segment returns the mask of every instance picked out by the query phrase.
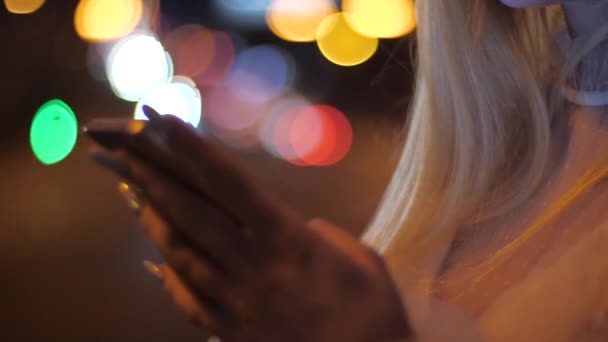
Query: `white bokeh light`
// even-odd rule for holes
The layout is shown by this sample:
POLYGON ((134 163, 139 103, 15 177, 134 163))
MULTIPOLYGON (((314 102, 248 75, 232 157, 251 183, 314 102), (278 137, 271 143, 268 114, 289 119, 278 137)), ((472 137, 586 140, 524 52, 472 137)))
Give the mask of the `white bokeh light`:
POLYGON ((116 95, 125 100, 134 102, 138 100, 152 89, 162 84, 169 82, 173 73, 173 67, 171 59, 168 53, 166 53, 161 43, 154 36, 139 33, 126 37, 119 41, 112 49, 106 62, 106 69, 107 77, 116 95))
POLYGON ((143 96, 137 104, 134 118, 140 120, 145 120, 146 118, 142 108, 144 104, 153 108, 158 112, 162 114, 169 114, 174 115, 191 124, 197 128, 201 120, 202 110, 202 102, 200 93, 194 82, 190 79, 184 76, 177 76, 169 83, 161 84, 156 86, 143 96))

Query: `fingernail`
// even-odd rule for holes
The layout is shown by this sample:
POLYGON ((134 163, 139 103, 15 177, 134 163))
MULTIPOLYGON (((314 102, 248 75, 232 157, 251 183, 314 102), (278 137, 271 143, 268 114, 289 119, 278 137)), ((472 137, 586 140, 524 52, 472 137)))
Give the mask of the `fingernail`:
POLYGON ((146 270, 149 273, 155 277, 159 279, 163 279, 163 274, 159 266, 155 263, 151 261, 147 260, 143 261, 143 265, 146 270))
POLYGON ((161 115, 155 110, 151 107, 147 105, 143 105, 142 110, 146 117, 151 121, 156 121, 160 119, 161 117, 161 115))
POLYGON ((156 110, 151 107, 147 105, 142 105, 142 109, 145 115, 149 121, 148 129, 152 129, 158 136, 159 134, 161 138, 165 138, 169 132, 169 128, 166 123, 163 119, 163 115, 159 114, 156 110))
POLYGON ((130 209, 137 213, 141 210, 142 205, 141 200, 137 194, 137 190, 129 184, 125 182, 120 182, 118 187, 119 191, 127 203, 130 209))

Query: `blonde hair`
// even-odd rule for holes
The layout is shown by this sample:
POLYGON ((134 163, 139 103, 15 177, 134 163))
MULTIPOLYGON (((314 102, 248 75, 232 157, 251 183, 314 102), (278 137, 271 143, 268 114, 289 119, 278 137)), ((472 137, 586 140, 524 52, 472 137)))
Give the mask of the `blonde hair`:
POLYGON ((503 215, 524 202, 539 188, 551 163, 551 134, 552 112, 548 108, 548 96, 557 64, 553 47, 548 9, 513 10, 496 1, 480 0, 417 0, 418 19, 416 88, 408 119, 408 133, 400 161, 375 217, 363 236, 363 241, 387 255, 420 251, 419 247, 431 241, 450 242, 456 232, 471 224, 503 215))

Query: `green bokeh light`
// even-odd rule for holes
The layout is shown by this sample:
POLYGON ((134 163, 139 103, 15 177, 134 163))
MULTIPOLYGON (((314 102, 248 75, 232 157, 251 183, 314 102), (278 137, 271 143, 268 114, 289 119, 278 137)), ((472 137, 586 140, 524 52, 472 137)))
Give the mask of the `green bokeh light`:
POLYGON ((76 143, 78 132, 78 125, 76 117, 71 108, 64 102, 58 99, 53 99, 42 105, 35 114, 30 131, 30 142, 35 156, 44 164, 49 165, 59 162, 68 156, 73 149, 76 143))

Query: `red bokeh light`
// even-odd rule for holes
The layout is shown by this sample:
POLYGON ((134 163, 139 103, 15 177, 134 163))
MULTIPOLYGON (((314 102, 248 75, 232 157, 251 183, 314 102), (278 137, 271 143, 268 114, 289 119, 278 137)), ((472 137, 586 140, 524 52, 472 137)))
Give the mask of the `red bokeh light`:
POLYGON ((305 166, 328 166, 339 162, 347 155, 350 150, 353 138, 352 129, 350 123, 343 113, 331 106, 325 105, 317 105, 313 106, 301 106, 290 108, 275 122, 275 148, 284 159, 296 165, 305 166))
POLYGON ((317 110, 323 113, 326 118, 326 122, 332 123, 333 128, 327 128, 335 134, 332 134, 335 138, 333 142, 334 143, 333 147, 328 154, 324 156, 324 159, 317 162, 317 165, 322 166, 328 166, 337 163, 346 157, 346 156, 350 151, 353 141, 353 129, 347 117, 342 112, 335 108, 330 106, 318 106, 317 110))
POLYGON ((283 112, 277 119, 274 124, 273 135, 274 150, 278 153, 279 156, 295 165, 302 166, 308 165, 307 163, 300 159, 292 143, 291 133, 295 123, 299 116, 301 111, 308 107, 302 106, 294 106, 283 112))

